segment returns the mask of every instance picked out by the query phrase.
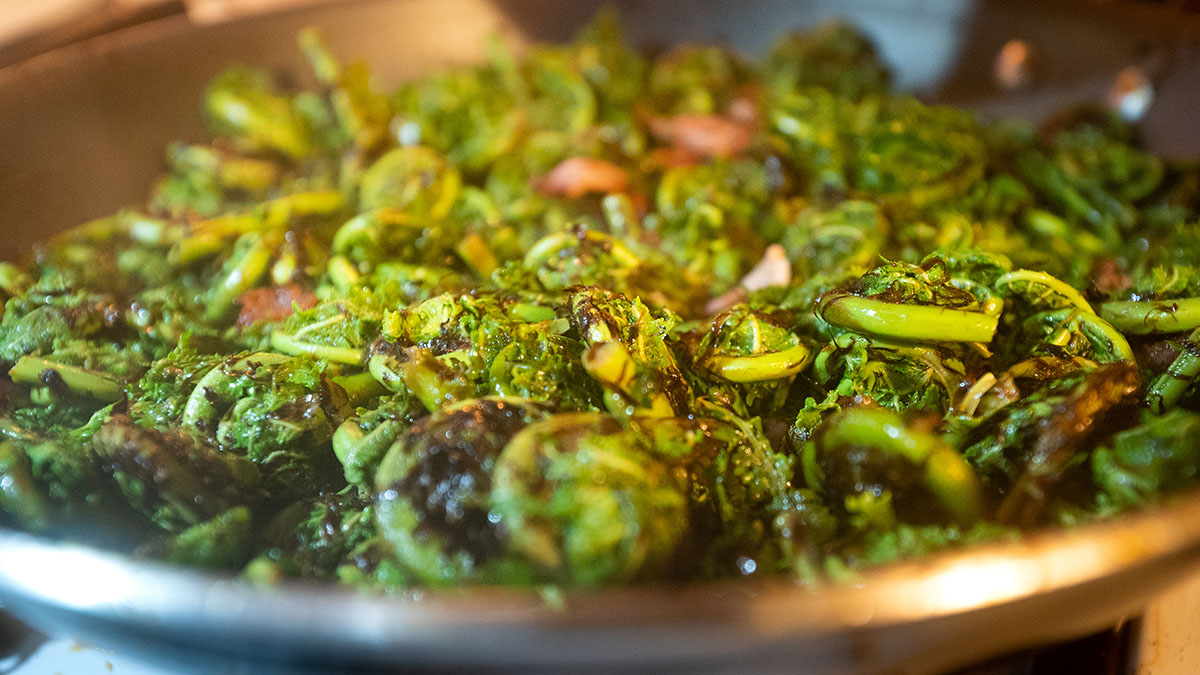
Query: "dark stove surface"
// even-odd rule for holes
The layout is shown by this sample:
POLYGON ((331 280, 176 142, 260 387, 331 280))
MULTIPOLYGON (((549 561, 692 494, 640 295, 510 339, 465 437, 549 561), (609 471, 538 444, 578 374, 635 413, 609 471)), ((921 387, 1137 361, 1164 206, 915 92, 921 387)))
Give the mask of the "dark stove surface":
POLYGON ((1136 656, 1142 622, 1136 618, 1120 626, 1075 640, 1008 655, 953 672, 951 675, 1050 675, 1073 674, 1104 675, 1126 675, 1134 672, 1136 665, 1136 656))
MULTIPOLYGON (((1117 627, 1076 640, 1004 656, 952 672, 946 675, 1057 675, 1061 674, 1124 675, 1135 672, 1136 654, 1142 622, 1134 620, 1117 627)), ((164 665, 128 660, 121 655, 85 646, 69 639, 50 639, 27 627, 6 613, 0 612, 0 675, 44 675, 51 672, 61 675, 91 675, 95 673, 111 673, 115 675, 174 675, 179 672, 177 663, 164 665)), ((203 664, 191 664, 201 672, 205 671, 203 664)))

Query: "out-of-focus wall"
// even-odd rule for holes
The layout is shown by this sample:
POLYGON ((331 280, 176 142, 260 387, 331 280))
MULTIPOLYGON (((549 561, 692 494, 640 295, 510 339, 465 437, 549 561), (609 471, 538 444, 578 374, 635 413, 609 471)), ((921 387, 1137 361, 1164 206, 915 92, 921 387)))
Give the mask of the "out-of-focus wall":
POLYGON ((215 23, 286 8, 332 2, 338 0, 0 0, 0 66, 20 61, 45 51, 144 21, 185 12, 194 23, 215 23))
MULTIPOLYGON (((266 12, 282 8, 316 4, 332 0, 186 0, 188 15, 195 21, 202 23, 218 22, 244 16, 266 12)), ((123 0, 128 2, 137 0, 123 0)))

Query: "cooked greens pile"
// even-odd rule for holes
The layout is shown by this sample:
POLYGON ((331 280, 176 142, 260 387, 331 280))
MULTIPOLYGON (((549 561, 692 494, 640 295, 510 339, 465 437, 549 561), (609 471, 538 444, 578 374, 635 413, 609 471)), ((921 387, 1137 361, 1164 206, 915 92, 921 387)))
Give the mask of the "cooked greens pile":
POLYGON ((887 70, 861 35, 837 25, 783 37, 758 64, 718 46, 685 46, 651 57, 627 47, 609 17, 600 17, 572 44, 512 53, 496 42, 489 62, 430 75, 386 94, 372 87, 364 65, 342 65, 311 31, 300 36, 315 86, 288 92, 263 72, 234 67, 211 82, 203 101, 213 140, 169 147, 166 171, 143 206, 80 226, 45 244, 28 266, 0 265, 0 520, 9 525, 193 566, 234 570, 258 581, 302 576, 379 589, 482 583, 584 586, 773 575, 811 580, 953 546, 1104 517, 1192 485, 1200 466, 1200 169, 1147 155, 1128 126, 1100 107, 1070 110, 1036 130, 889 93, 887 70))

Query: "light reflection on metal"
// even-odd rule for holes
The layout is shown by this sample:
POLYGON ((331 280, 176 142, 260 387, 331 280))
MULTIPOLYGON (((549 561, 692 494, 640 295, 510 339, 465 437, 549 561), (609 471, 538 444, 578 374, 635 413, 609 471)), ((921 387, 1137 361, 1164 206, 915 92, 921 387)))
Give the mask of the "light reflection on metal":
POLYGON ((137 634, 173 635, 194 650, 245 654, 270 643, 268 658, 308 659, 317 648, 325 659, 379 658, 391 665, 411 666, 414 653, 459 670, 467 664, 496 663, 521 671, 533 663, 579 664, 583 653, 614 655, 614 664, 741 659, 768 644, 791 651, 787 656, 830 669, 876 672, 883 668, 945 670, 979 656, 1042 640, 1061 628, 1077 635, 1100 629, 1133 614, 1144 602, 1193 571, 1200 558, 1200 493, 1192 493, 1160 508, 1113 521, 953 551, 935 557, 850 573, 840 580, 805 586, 786 579, 679 587, 644 586, 564 593, 565 603, 549 606, 536 591, 478 587, 468 593, 432 591, 379 598, 321 584, 264 588, 221 577, 0 530, 0 594, 13 609, 44 607, 91 626, 85 637, 105 635, 111 646, 133 645, 137 634), (1019 608, 1026 600, 1041 608, 1035 613, 1019 608))
POLYGON ((389 126, 393 135, 401 146, 410 146, 419 145, 421 140, 421 130, 419 126, 416 122, 410 120, 406 121, 401 117, 397 117, 392 119, 389 126))
POLYGON ((80 611, 88 611, 126 602, 135 589, 136 581, 126 565, 119 561, 95 556, 86 550, 66 549, 56 556, 43 556, 35 549, 19 549, 7 551, 6 569, 13 575, 23 580, 29 591, 53 599, 62 605, 80 611), (105 583, 97 584, 95 578, 103 578, 105 583))
POLYGON ((1028 86, 1032 78, 1033 49, 1031 45, 1024 40, 1014 39, 1005 43, 996 55, 993 66, 993 75, 997 83, 1003 88, 1009 90, 1016 90, 1028 86))
POLYGON ((968 562, 953 566, 927 580, 924 596, 929 612, 951 612, 992 605, 1025 595, 1041 587, 1045 581, 1037 564, 1026 559, 998 557, 983 564, 968 562))
POLYGON ((1136 66, 1129 66, 1119 72, 1108 94, 1107 102, 1124 120, 1131 122, 1137 122, 1143 117, 1153 102, 1154 94, 1154 89, 1149 77, 1143 68, 1136 66))

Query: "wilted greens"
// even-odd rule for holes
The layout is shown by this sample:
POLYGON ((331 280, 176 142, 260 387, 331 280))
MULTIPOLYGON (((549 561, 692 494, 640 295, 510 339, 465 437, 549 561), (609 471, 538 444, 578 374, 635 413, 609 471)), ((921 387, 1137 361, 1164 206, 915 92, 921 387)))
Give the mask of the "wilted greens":
POLYGON ((649 57, 628 47, 611 17, 601 16, 572 43, 513 52, 497 42, 487 63, 432 74, 385 93, 360 64, 343 65, 310 30, 299 38, 314 86, 294 92, 258 71, 237 66, 213 80, 203 99, 211 140, 169 147, 166 172, 142 205, 73 229, 44 244, 26 266, 0 266, 0 523, 187 565, 240 572, 253 580, 324 579, 371 589, 477 584, 592 586, 774 575, 809 580, 1034 528, 1073 524, 1152 504, 1195 483, 1200 463, 1200 165, 1162 161, 1139 148, 1134 130, 1103 108, 1070 109, 1038 129, 926 104, 888 90, 888 72, 866 40, 840 24, 783 37, 759 63, 718 46, 683 46, 649 57))

